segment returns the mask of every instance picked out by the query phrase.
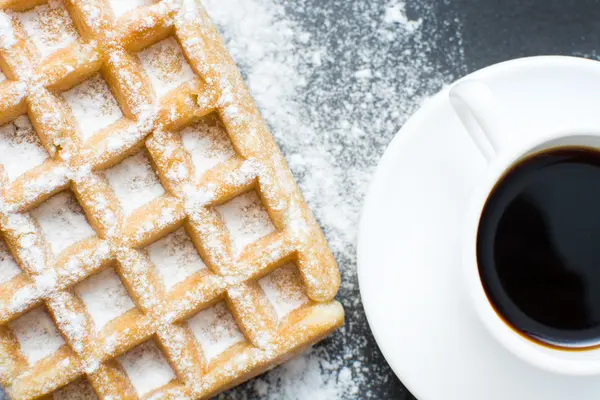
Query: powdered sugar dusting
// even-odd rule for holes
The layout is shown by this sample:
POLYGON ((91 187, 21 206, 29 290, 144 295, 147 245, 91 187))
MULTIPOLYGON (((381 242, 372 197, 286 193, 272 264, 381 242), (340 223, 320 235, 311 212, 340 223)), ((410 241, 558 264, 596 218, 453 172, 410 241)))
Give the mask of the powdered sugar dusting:
POLYGON ((0 152, 2 155, 1 163, 10 181, 13 181, 27 171, 43 163, 49 156, 36 134, 28 116, 21 116, 11 122, 0 127, 0 152))
POLYGON ((13 230, 18 236, 18 244, 20 253, 20 257, 24 263, 37 273, 41 273, 45 267, 45 257, 43 249, 37 244, 36 233, 36 227, 33 220, 30 216, 21 214, 10 214, 7 218, 5 228, 13 230))
POLYGON ((68 91, 62 93, 62 96, 70 107, 77 122, 79 134, 83 140, 87 140, 95 133, 107 127, 121 119, 123 115, 116 100, 112 94, 108 86, 100 74, 96 74, 84 82, 68 91))
POLYGON ((170 37, 147 48, 137 53, 142 65, 147 72, 149 76, 157 97, 161 97, 168 92, 176 88, 182 84, 195 78, 195 74, 186 59, 180 45, 174 37, 170 37))
POLYGON ((19 343, 22 352, 30 364, 35 364, 40 360, 55 353, 61 347, 66 344, 53 322, 49 314, 43 308, 37 308, 25 314, 16 320, 11 322, 9 326, 13 332, 19 343))
POLYGON ((182 0, 182 4, 181 15, 184 21, 191 21, 198 16, 198 8, 196 2, 198 0, 182 0))
POLYGON ((134 210, 163 195, 165 191, 151 166, 150 159, 146 151, 142 151, 130 157, 113 167, 104 171, 104 173, 111 187, 120 201, 126 215, 131 214, 134 210))
POLYGON ((5 12, 0 11, 0 48, 7 49, 13 46, 17 42, 12 24, 11 17, 4 13, 5 12))
POLYGON ((97 330, 100 331, 107 323, 124 314, 131 309, 135 308, 135 305, 129 296, 127 291, 114 269, 109 268, 83 281, 74 287, 75 291, 85 304, 88 312, 91 316, 97 330))
POLYGON ((227 132, 218 117, 214 116, 204 118, 198 122, 184 129, 180 132, 184 147, 190 155, 194 166, 196 177, 199 178, 207 171, 219 164, 235 156, 235 151, 229 139, 227 132))
POLYGON ((421 25, 423 21, 422 18, 415 20, 411 20, 407 17, 406 12, 406 5, 402 2, 390 2, 385 10, 384 19, 385 24, 398 24, 400 29, 405 29, 411 33, 418 29, 421 25))
POLYGON ((230 234, 233 254, 236 256, 240 255, 246 246, 267 235, 275 231, 273 224, 259 197, 255 191, 251 191, 237 197, 222 205, 216 207, 216 209, 221 216, 230 234))
POLYGON ((163 386, 175 379, 175 375, 166 359, 154 341, 151 340, 144 343, 131 350, 118 358, 119 361, 126 372, 138 395, 143 396, 151 391, 163 386))
POLYGON ((276 270, 258 281, 260 286, 275 310, 277 315, 280 320, 296 309, 309 302, 309 300, 305 293, 299 272, 294 264, 287 264, 276 270))
POLYGON ((53 393, 53 400, 97 400, 98 398, 91 385, 87 381, 81 380, 72 383, 58 390, 53 393))
POLYGON ((118 17, 130 11, 140 7, 147 6, 151 5, 157 2, 157 0, 109 0, 111 8, 112 8, 114 13, 118 17))
POLYGON ((4 239, 0 238, 0 284, 5 283, 9 281, 13 278, 17 276, 22 272, 9 250, 4 239))
POLYGON ((72 193, 66 191, 58 194, 49 199, 31 212, 32 217, 34 217, 40 226, 47 242, 49 242, 51 248, 54 254, 58 254, 68 247, 80 241, 94 236, 95 232, 88 223, 81 207, 72 193))
MULTIPOLYGON (((293 359, 273 370, 269 375, 269 379, 256 379, 249 384, 248 391, 252 389, 258 398, 271 400, 280 399, 286 399, 301 400, 305 399, 318 400, 328 400, 340 398, 340 394, 347 386, 354 386, 350 370, 346 368, 340 370, 313 352, 293 359), (335 379, 337 374, 339 378, 335 379)), ((353 392, 351 399, 361 398, 358 392, 353 392)), ((248 396, 240 395, 232 398, 252 398, 252 394, 248 396)))
POLYGON ((200 257, 192 241, 183 227, 150 245, 146 248, 149 258, 157 268, 158 272, 168 290, 178 283, 197 272, 207 268, 205 264, 200 257))
POLYGON ((188 324, 194 336, 200 345, 206 361, 208 363, 213 359, 235 344, 245 340, 232 315, 227 308, 225 304, 222 302, 210 308, 201 311, 188 320, 188 324))
POLYGON ((48 3, 40 5, 26 12, 18 14, 20 20, 26 33, 33 42, 43 57, 46 57, 61 49, 66 47, 77 39, 78 35, 74 25, 62 1, 58 0, 50 0, 48 3))
POLYGON ((70 300, 71 302, 70 294, 63 292, 56 292, 51 295, 50 301, 52 305, 56 322, 61 326, 62 331, 69 339, 71 347, 77 352, 81 353, 85 345, 85 341, 87 336, 86 319, 85 314, 78 312, 71 307, 70 300))

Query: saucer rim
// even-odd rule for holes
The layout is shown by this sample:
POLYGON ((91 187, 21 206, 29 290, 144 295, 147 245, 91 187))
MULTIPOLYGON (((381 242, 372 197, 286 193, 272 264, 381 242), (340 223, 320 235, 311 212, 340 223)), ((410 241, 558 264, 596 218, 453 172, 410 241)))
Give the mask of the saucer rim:
POLYGON ((375 321, 370 310, 377 307, 377 298, 366 288, 367 275, 367 244, 369 233, 366 226, 371 210, 375 206, 378 199, 385 190, 390 168, 407 143, 415 135, 420 134, 414 128, 438 109, 448 97, 450 88, 453 84, 468 79, 478 79, 485 80, 499 74, 508 74, 523 68, 543 68, 560 67, 579 71, 583 69, 600 75, 600 62, 572 56, 546 55, 542 56, 526 57, 501 62, 473 72, 445 86, 437 93, 425 101, 419 108, 404 124, 390 141, 378 163, 367 190, 361 211, 357 237, 357 272, 360 294, 368 324, 379 348, 395 375, 401 380, 403 385, 417 398, 424 400, 409 368, 402 364, 402 360, 394 357, 393 352, 388 349, 389 344, 383 341, 379 331, 386 328, 375 321))

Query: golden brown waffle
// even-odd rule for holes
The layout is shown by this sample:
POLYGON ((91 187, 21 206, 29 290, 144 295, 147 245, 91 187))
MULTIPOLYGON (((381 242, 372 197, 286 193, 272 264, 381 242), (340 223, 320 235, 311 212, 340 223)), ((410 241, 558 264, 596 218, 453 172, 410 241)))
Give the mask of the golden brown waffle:
POLYGON ((339 271, 321 231, 306 205, 281 154, 259 114, 217 32, 197 0, 0 0, 0 234, 0 381, 12 399, 40 398, 206 398, 259 374, 323 338, 343 323, 343 308, 333 300, 339 285, 339 271))

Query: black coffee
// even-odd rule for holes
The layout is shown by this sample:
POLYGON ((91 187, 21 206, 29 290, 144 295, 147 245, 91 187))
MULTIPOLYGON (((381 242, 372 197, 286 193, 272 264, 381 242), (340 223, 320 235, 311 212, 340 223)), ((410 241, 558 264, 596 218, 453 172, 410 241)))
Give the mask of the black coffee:
POLYGON ((558 148, 531 156, 512 167, 497 184, 488 198, 479 225, 477 244, 477 254, 480 277, 489 300, 501 317, 517 331, 533 339, 553 346, 570 347, 586 347, 600 344, 600 152, 583 148, 558 148))

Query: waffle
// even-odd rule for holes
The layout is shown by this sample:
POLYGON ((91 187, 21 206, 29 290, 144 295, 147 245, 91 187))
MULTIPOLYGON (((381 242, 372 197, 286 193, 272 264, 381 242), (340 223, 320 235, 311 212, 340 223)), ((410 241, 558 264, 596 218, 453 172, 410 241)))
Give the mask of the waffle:
POLYGON ((283 158, 207 14, 196 0, 0 0, 0 284, 0 382, 12 399, 48 398, 61 399, 193 399, 210 397, 290 358, 343 324, 343 308, 333 299, 340 284, 339 270, 320 229, 304 201, 283 158))

